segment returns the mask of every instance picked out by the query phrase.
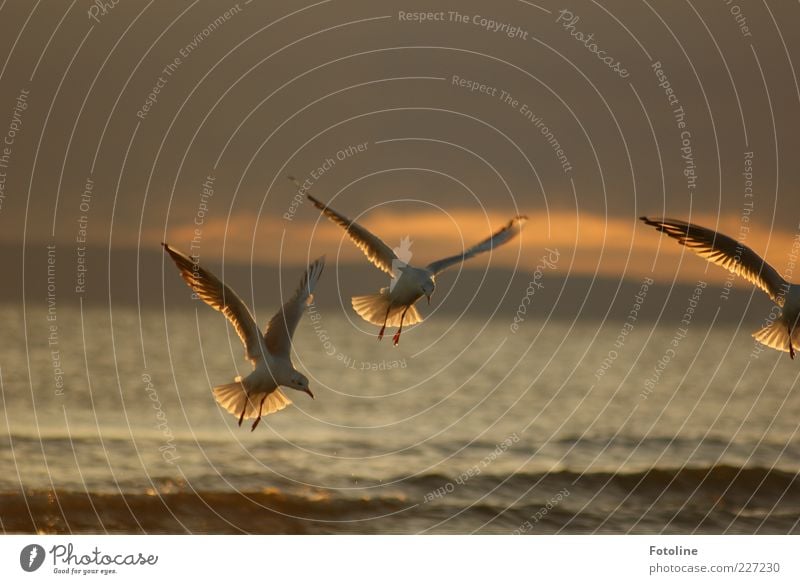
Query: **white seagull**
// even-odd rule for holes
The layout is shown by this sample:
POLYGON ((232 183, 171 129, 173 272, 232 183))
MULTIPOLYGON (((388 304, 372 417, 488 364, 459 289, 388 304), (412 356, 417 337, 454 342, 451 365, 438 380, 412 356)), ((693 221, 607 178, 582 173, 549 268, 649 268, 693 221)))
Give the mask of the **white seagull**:
POLYGON ((239 417, 239 426, 246 419, 255 418, 251 430, 255 430, 263 415, 267 415, 281 410, 292 403, 278 387, 283 386, 304 392, 313 398, 308 379, 294 368, 290 357, 292 337, 306 307, 313 299, 313 291, 324 268, 325 258, 321 257, 309 265, 295 293, 270 320, 263 335, 250 311, 236 293, 207 270, 195 263, 188 257, 163 242, 163 247, 176 264, 182 277, 196 295, 212 308, 223 313, 234 327, 245 347, 247 359, 251 360, 254 370, 246 377, 237 376, 233 382, 215 387, 213 391, 217 402, 229 412, 239 417))
POLYGON ((379 238, 360 225, 341 215, 306 192, 307 198, 333 222, 344 228, 352 241, 376 267, 389 274, 394 280, 393 286, 382 288, 379 293, 352 297, 351 304, 357 314, 370 323, 381 327, 377 340, 382 339, 387 326, 399 327, 393 338, 394 345, 398 345, 403 324, 414 325, 424 320, 414 305, 422 296, 426 296, 429 304, 435 289, 435 277, 447 269, 481 253, 489 251, 513 239, 520 231, 527 220, 526 216, 517 216, 501 229, 485 240, 458 254, 433 262, 422 268, 417 268, 400 260, 392 249, 379 238))
POLYGON ((788 282, 771 266, 750 248, 725 235, 698 225, 679 220, 669 219, 660 220, 641 217, 642 221, 674 239, 708 261, 720 266, 752 283, 768 295, 770 299, 782 308, 780 317, 751 335, 759 342, 771 348, 785 352, 793 359, 795 354, 795 347, 800 347, 800 329, 796 326, 800 314, 800 286, 788 282))

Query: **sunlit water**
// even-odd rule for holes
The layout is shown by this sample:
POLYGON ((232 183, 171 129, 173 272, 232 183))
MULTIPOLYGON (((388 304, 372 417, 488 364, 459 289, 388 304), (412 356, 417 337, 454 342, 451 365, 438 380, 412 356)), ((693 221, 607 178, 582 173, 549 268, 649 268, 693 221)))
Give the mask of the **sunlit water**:
POLYGON ((526 320, 515 334, 507 315, 484 319, 435 314, 420 326, 404 331, 399 348, 376 340, 374 329, 330 311, 317 311, 317 321, 306 316, 296 334, 296 366, 309 376, 316 399, 285 389, 295 405, 268 418, 252 433, 215 404, 210 389, 250 370, 239 341, 222 316, 205 308, 167 313, 126 308, 113 311, 58 309, 56 344, 48 345, 49 326, 43 306, 28 306, 26 328, 21 307, 0 308, 5 333, 0 337, 3 413, 0 417, 0 519, 6 531, 223 532, 525 532, 798 532, 800 489, 795 478, 800 460, 800 404, 796 364, 773 350, 754 355, 750 330, 696 322, 675 346, 676 323, 638 323, 619 344, 620 322, 570 322, 526 320), (57 387, 54 366, 63 370, 64 388, 57 387))

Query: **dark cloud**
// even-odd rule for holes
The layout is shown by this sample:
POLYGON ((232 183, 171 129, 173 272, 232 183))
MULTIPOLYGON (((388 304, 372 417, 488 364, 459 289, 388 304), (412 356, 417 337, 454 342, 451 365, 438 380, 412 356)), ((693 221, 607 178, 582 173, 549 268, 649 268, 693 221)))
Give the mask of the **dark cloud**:
MULTIPOLYGON (((308 232, 314 213, 300 205, 298 221, 284 220, 295 193, 286 173, 312 181, 314 192, 354 215, 381 206, 401 216, 438 209, 444 214, 486 210, 493 217, 517 212, 576 214, 615 219, 607 238, 630 237, 638 214, 739 216, 744 208, 744 157, 753 152, 753 228, 795 233, 798 221, 797 123, 800 100, 793 63, 798 47, 797 5, 651 2, 555 3, 328 2, 303 8, 294 2, 168 3, 125 1, 104 12, 83 1, 70 10, 13 0, 4 4, 0 21, 0 54, 5 55, 0 88, 0 134, 8 133, 21 92, 28 92, 8 160, 0 218, 4 242, 44 244, 54 238, 73 253, 82 215, 87 241, 96 246, 151 247, 199 219, 227 224, 228 216, 252 218, 251 232, 233 238, 239 257, 267 247, 277 251, 275 226, 308 232), (203 200, 203 183, 213 176, 213 197, 203 200), (614 227, 627 222, 631 229, 615 234, 614 227)), ((216 238, 208 255, 222 255, 216 238)))

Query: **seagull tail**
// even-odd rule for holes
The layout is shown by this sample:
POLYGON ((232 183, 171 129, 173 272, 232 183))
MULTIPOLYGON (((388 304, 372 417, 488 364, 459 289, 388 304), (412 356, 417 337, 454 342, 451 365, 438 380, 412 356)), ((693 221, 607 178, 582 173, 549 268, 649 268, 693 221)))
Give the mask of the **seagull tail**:
POLYGON ((275 389, 270 392, 255 392, 248 394, 242 382, 241 377, 237 377, 234 382, 218 386, 213 389, 213 393, 217 402, 226 410, 237 417, 241 417, 243 408, 245 409, 243 419, 250 419, 259 417, 259 410, 262 400, 265 401, 261 407, 261 415, 267 415, 281 410, 292 403, 290 399, 284 395, 280 389, 275 389))
MULTIPOLYGON (((787 323, 782 319, 778 319, 752 334, 753 337, 760 343, 774 349, 785 352, 790 352, 789 341, 789 333, 787 323)), ((800 328, 794 328, 791 341, 795 350, 800 349, 800 328)))
MULTIPOLYGON (((353 308, 358 315, 368 322, 377 326, 382 326, 385 318, 387 327, 399 327, 402 313, 405 308, 404 306, 392 306, 387 293, 378 293, 369 295, 357 296, 352 297, 351 301, 353 308)), ((422 322, 423 318, 414 305, 410 305, 402 322, 404 326, 416 324, 422 322)))

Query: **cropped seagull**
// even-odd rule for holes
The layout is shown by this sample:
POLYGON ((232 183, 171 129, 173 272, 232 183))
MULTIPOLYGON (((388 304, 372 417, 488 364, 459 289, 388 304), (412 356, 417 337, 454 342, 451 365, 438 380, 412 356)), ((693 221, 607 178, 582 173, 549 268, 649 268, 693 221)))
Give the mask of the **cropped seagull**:
POLYGON ((720 266, 752 283, 768 295, 770 299, 782 308, 781 316, 752 335, 759 342, 774 349, 788 353, 793 360, 796 347, 800 347, 800 328, 796 327, 800 311, 800 286, 788 282, 771 266, 750 248, 725 235, 698 225, 679 220, 669 219, 659 220, 641 217, 642 221, 674 239, 708 261, 720 266))
POLYGON ((422 268, 417 268, 400 260, 394 251, 383 241, 363 227, 340 214, 306 192, 307 198, 333 222, 345 229, 350 238, 375 266, 393 277, 393 286, 383 288, 376 294, 356 296, 351 299, 352 307, 363 319, 381 328, 378 334, 378 340, 382 339, 387 326, 399 327, 393 338, 394 345, 398 344, 404 324, 413 325, 424 320, 414 305, 422 296, 426 296, 429 304, 435 289, 435 277, 447 269, 484 252, 489 251, 513 239, 520 231, 527 220, 527 216, 517 216, 501 229, 485 240, 458 254, 433 262, 422 268))
POLYGON ((313 398, 308 379, 294 368, 290 357, 292 337, 307 304, 313 300, 313 291, 324 268, 325 258, 321 257, 309 265, 295 293, 272 318, 263 335, 251 313, 237 294, 208 271, 195 263, 188 257, 163 242, 163 247, 176 264, 182 277, 196 295, 212 308, 223 313, 234 327, 246 349, 246 355, 255 369, 246 377, 237 376, 233 382, 215 387, 213 391, 217 402, 230 413, 239 416, 239 426, 246 419, 255 418, 251 430, 255 430, 262 416, 279 411, 292 403, 278 387, 283 386, 304 392, 313 398))

